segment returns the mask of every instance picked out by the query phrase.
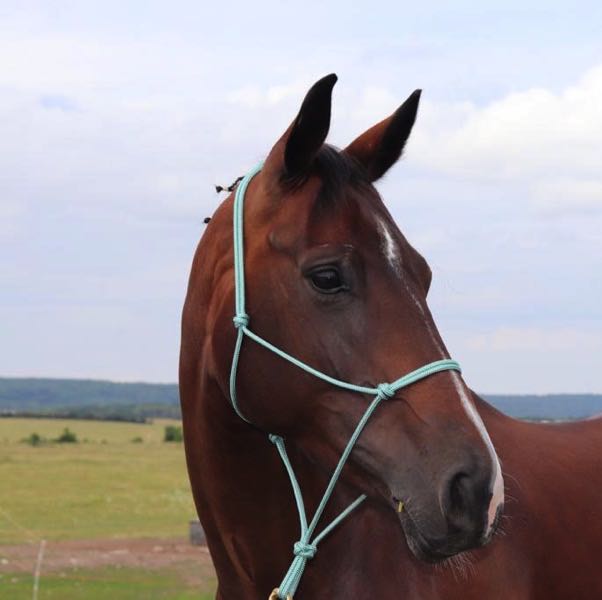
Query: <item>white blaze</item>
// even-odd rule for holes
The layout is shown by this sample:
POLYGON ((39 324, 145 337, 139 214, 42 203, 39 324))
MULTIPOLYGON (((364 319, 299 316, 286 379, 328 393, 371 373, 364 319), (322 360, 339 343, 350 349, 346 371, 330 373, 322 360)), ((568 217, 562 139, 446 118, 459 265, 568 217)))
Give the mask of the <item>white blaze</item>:
MULTIPOLYGON (((459 373, 455 371, 448 371, 453 380, 454 386, 460 398, 462 406, 468 417, 477 430, 487 450, 493 465, 494 474, 493 479, 492 496, 488 510, 488 518, 486 535, 491 531, 498 509, 504 503, 504 485, 500 462, 485 426, 472 401, 468 395, 459 373)), ((381 219, 377 219, 377 224, 381 233, 383 253, 398 276, 401 276, 401 257, 397 246, 388 227, 381 219)), ((421 303, 413 293, 408 284, 404 281, 407 290, 416 306, 424 319, 427 330, 442 359, 446 357, 431 327, 421 303)))
POLYGON ((390 231, 385 222, 379 218, 377 218, 377 223, 381 236, 381 245, 383 253, 393 269, 395 273, 399 276, 401 275, 401 258, 397 244, 396 244, 390 231))
MULTIPOLYGON (((466 389, 462 382, 460 375, 457 371, 446 371, 452 378, 455 388, 460 398, 461 403, 468 417, 477 430, 487 450, 493 465, 494 473, 492 491, 492 496, 488 510, 487 529, 485 534, 488 535, 494 523, 498 508, 504 503, 504 486, 500 462, 485 426, 472 401, 466 392, 466 389)), ((435 336, 432 330, 431 325, 424 314, 424 310, 418 300, 408 288, 415 304, 419 307, 420 311, 425 317, 425 324, 434 344, 438 350, 442 359, 446 357, 435 336)))
POLYGON ((451 374, 456 390, 460 397, 462 405, 469 418, 473 423, 477 429, 487 449, 494 466, 494 479, 492 492, 492 496, 488 510, 488 524, 486 534, 488 533, 493 525, 498 509, 504 502, 504 484, 499 459, 484 424, 473 403, 466 392, 458 372, 452 370, 451 374))

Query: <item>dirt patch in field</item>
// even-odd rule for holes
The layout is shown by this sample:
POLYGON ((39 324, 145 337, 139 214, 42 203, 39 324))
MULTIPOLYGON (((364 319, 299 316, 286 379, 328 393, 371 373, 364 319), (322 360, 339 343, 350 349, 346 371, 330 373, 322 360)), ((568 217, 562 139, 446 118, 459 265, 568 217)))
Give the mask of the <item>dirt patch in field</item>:
MULTIPOLYGON (((42 572, 50 573, 76 569, 91 569, 103 567, 158 569, 172 568, 185 574, 192 584, 215 576, 208 549, 204 546, 192 546, 187 540, 177 539, 151 539, 120 539, 47 542, 42 563, 42 572)), ((0 573, 33 572, 40 546, 32 544, 0 546, 0 573)))

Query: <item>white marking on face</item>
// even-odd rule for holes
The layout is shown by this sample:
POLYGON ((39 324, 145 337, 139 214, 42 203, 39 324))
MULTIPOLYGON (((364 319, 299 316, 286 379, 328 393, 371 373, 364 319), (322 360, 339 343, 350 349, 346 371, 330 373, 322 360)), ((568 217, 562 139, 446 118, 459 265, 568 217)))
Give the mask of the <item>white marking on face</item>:
POLYGON ((377 225, 381 235, 381 247, 384 254, 394 271, 399 277, 401 274, 401 258, 398 247, 386 223, 381 219, 377 217, 377 225))
POLYGON ((452 371, 451 374, 456 390, 460 397, 464 410, 477 429, 487 449, 492 462, 494 466, 494 479, 493 483, 492 496, 488 510, 488 519, 486 535, 489 533, 494 523, 497 512, 499 508, 504 502, 504 486, 502 473, 500 463, 496 452, 484 424, 473 403, 466 392, 465 388, 458 372, 452 371))
MULTIPOLYGON (((492 462, 494 474, 493 476, 492 495, 487 515, 487 529, 485 535, 489 534, 494 523, 497 512, 504 502, 504 485, 500 462, 485 426, 474 404, 468 395, 459 373, 455 371, 446 371, 451 377, 461 402, 462 406, 468 417, 477 430, 487 450, 492 462)), ((378 218, 377 224, 381 234, 383 252, 396 274, 401 277, 401 259, 398 248, 389 229, 384 221, 378 218)), ((404 280, 405 287, 423 319, 427 330, 441 359, 447 358, 432 328, 432 324, 426 315, 423 305, 415 295, 406 281, 404 280)))
POLYGON ((442 358, 444 358, 444 354, 440 347, 432 330, 430 323, 426 319, 424 308, 420 302, 410 288, 410 287, 404 279, 405 286, 414 304, 424 319, 426 327, 433 342, 435 346, 438 350, 442 358))
MULTIPOLYGON (((488 518, 486 535, 488 535, 494 523, 498 508, 504 503, 504 485, 500 462, 485 426, 472 401, 466 392, 466 388, 462 384, 462 380, 458 371, 448 371, 452 378, 456 390, 460 398, 463 407, 467 415, 476 428, 483 442, 486 447, 494 468, 494 474, 492 492, 492 496, 488 510, 488 518)), ((425 319, 425 325, 434 345, 437 349, 441 358, 446 358, 444 353, 433 331, 431 324, 426 317, 425 312, 422 305, 406 283, 406 287, 413 301, 425 319)))

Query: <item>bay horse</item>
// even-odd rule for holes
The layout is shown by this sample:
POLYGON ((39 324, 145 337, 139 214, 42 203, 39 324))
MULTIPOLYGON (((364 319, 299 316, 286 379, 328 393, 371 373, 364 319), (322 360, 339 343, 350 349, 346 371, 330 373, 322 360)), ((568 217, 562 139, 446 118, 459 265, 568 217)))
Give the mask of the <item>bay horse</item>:
MULTIPOLYGON (((309 561, 296 595, 297 599, 538 600, 602 598, 602 421, 596 420, 556 425, 521 422, 503 415, 473 393, 457 370, 443 370, 388 394, 362 430, 321 519, 327 524, 360 494, 366 498, 317 548, 300 547, 298 518, 288 473, 267 432, 284 441, 309 514, 315 512, 341 453, 369 405, 371 398, 320 380, 260 344, 242 344, 235 385, 239 415, 233 410, 229 377, 241 322, 232 322, 236 303, 233 238, 233 193, 216 210, 194 256, 183 314, 179 377, 187 464, 194 498, 218 577, 218 600, 280 598, 277 588, 295 555, 309 561)), ((338 380, 372 388, 432 362, 450 359, 427 304, 431 273, 427 263, 399 231, 373 184, 400 158, 417 116, 420 92, 414 92, 393 115, 372 127, 342 151, 324 143, 330 126, 332 90, 337 78, 333 74, 318 81, 308 92, 294 121, 272 148, 260 171, 245 182, 244 243, 247 304, 253 331, 299 361, 338 380)))

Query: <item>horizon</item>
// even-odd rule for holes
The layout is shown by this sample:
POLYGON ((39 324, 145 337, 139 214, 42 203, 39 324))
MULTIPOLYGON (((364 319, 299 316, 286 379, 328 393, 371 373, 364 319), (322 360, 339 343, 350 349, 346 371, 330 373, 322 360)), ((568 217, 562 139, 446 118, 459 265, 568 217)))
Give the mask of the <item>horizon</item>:
MULTIPOLYGON (((176 381, 123 380, 122 380, 70 377, 25 376, 20 376, 0 375, 0 380, 24 380, 47 381, 68 381, 81 382, 106 383, 120 385, 139 385, 176 386, 180 385, 176 381)), ((541 397, 548 396, 602 396, 602 392, 552 392, 534 393, 524 392, 508 393, 498 392, 476 391, 477 394, 485 397, 492 396, 506 396, 510 397, 527 396, 541 397)))

